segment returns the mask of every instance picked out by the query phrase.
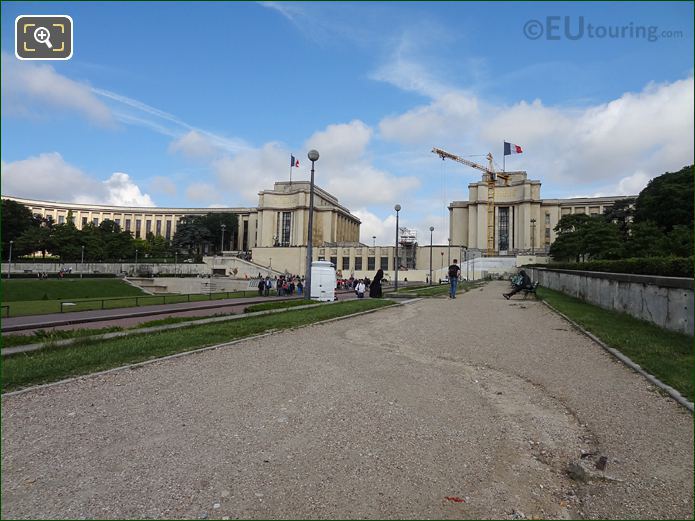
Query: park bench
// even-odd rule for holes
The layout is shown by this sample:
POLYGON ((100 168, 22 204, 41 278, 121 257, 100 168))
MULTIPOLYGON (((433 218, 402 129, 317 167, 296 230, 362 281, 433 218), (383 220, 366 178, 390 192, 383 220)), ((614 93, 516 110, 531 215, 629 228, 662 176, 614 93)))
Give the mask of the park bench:
POLYGON ((539 285, 539 282, 535 282, 530 285, 526 287, 522 290, 524 293, 524 299, 526 299, 529 294, 531 294, 535 297, 537 296, 536 291, 539 285))

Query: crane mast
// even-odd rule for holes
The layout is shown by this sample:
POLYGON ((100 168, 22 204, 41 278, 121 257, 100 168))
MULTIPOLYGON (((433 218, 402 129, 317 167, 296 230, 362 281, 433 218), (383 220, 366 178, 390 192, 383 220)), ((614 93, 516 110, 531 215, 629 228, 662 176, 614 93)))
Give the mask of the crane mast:
POLYGON ((497 173, 494 168, 493 157, 491 153, 487 153, 488 166, 486 167, 477 163, 438 148, 434 147, 431 152, 440 156, 442 160, 447 159, 453 160, 468 166, 479 170, 485 173, 484 180, 487 185, 487 256, 494 256, 495 252, 495 188, 498 178, 502 179, 507 186, 511 174, 519 173, 513 172, 497 173))

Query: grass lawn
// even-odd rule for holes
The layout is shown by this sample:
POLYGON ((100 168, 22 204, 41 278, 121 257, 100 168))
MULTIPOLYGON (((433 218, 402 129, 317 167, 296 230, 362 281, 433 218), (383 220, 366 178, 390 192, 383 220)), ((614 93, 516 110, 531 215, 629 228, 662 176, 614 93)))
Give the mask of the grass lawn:
POLYGON ((308 301, 303 299, 294 300, 277 302, 271 302, 258 304, 254 304, 247 306, 244 310, 245 313, 250 313, 269 310, 286 308, 300 306, 304 305, 319 304, 319 302, 313 301, 308 301))
MULTIPOLYGON (((63 312, 85 311, 89 310, 123 308, 129 307, 215 300, 230 298, 240 298, 258 295, 256 291, 223 292, 208 294, 197 294, 147 295, 136 288, 128 287, 139 293, 132 296, 117 296, 99 295, 88 298, 73 298, 65 297, 61 300, 69 300, 75 306, 64 306, 63 312)), ((61 312, 60 300, 28 300, 26 301, 11 301, 2 303, 9 305, 9 317, 56 313, 61 312)), ((46 282, 56 282, 61 283, 70 281, 42 281, 46 282)))
POLYGON ((2 300, 3 304, 16 301, 29 301, 113 297, 146 295, 142 291, 120 280, 108 279, 71 279, 55 280, 21 279, 10 280, 4 279, 2 283, 2 300))
MULTIPOLYGON (((413 288, 406 288, 400 289, 396 292, 389 292, 388 295, 393 295, 417 297, 447 296, 449 293, 449 284, 435 284, 431 286, 421 286, 413 288)), ((468 282, 464 281, 459 283, 457 293, 468 291, 472 288, 476 286, 476 282, 468 282)))
POLYGON ((111 368, 230 341, 270 331, 292 328, 358 312, 393 305, 392 301, 377 299, 337 303, 304 310, 290 310, 286 312, 265 316, 251 317, 212 324, 198 325, 170 331, 92 342, 87 338, 74 345, 60 348, 52 348, 3 358, 2 375, 3 393, 26 386, 55 381, 73 376, 88 374, 111 368))
POLYGON ((695 397, 693 378, 695 359, 692 337, 663 329, 653 324, 632 317, 626 314, 604 309, 546 288, 538 287, 538 296, 596 336, 609 346, 620 351, 644 369, 675 389, 692 401, 695 397))

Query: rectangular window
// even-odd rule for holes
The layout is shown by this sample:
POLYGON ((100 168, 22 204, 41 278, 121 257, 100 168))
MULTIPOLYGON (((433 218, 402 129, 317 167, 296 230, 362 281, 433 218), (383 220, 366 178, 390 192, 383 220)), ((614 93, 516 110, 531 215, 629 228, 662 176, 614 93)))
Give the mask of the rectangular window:
POLYGON ((151 233, 152 229, 152 221, 148 219, 147 221, 146 219, 146 234, 147 234, 151 233))
POLYGON ((546 226, 550 225, 550 215, 551 214, 547 213, 545 215, 545 222, 546 226))
POLYGON ((342 261, 342 270, 349 270, 349 264, 350 259, 349 256, 343 256, 342 261))
POLYGON ((126 231, 130 231, 131 229, 131 219, 126 219, 125 222, 125 229, 126 231))
POLYGON ((118 225, 120 228, 121 220, 120 218, 116 218, 114 221, 116 225, 118 225))
POLYGON ((362 257, 356 257, 355 260, 355 270, 357 271, 361 271, 362 269, 362 261, 363 261, 362 257))
POLYGON ((337 266, 337 257, 333 256, 330 257, 330 261, 336 268, 337 266))
POLYGON ((161 236, 162 228, 162 221, 158 220, 156 222, 156 234, 157 236, 161 236))
POLYGON ((140 219, 136 219, 136 223, 135 236, 136 238, 140 238, 141 234, 142 222, 140 219))
POLYGON ((380 260, 380 268, 384 270, 388 270, 388 257, 381 257, 380 260))
POLYGON ((370 257, 372 256, 368 257, 367 268, 367 270, 374 270, 375 268, 375 257, 370 257))
POLYGON ((95 226, 98 226, 99 222, 99 219, 97 218, 93 218, 92 221, 95 226))
POLYGON ((65 216, 61 215, 59 215, 58 218, 58 224, 64 224, 65 222, 65 216))
POLYGON ((291 220, 291 212, 282 212, 282 218, 281 233, 280 246, 290 246, 291 220))
POLYGON ((249 249, 248 244, 249 226, 249 222, 244 220, 243 225, 242 247, 243 251, 248 251, 249 249))
POLYGON ((168 220, 166 222, 166 239, 170 239, 171 238, 171 234, 172 222, 168 220))
POLYGON ((503 251, 507 251, 509 248, 509 207, 499 207, 499 250, 503 251))
POLYGON ((83 228, 86 227, 88 222, 88 218, 86 217, 82 217, 82 226, 83 228))

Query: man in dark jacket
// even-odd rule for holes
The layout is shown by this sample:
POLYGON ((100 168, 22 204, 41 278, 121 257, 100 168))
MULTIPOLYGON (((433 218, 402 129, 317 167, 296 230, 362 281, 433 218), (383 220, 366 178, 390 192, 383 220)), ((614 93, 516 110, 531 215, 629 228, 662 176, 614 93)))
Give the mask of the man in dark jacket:
POLYGON ((510 297, 526 288, 532 288, 532 282, 525 270, 520 270, 519 275, 521 276, 521 280, 518 284, 514 285, 512 291, 503 294, 504 298, 508 299, 509 301, 510 297))

